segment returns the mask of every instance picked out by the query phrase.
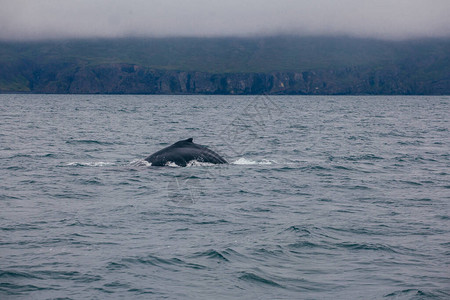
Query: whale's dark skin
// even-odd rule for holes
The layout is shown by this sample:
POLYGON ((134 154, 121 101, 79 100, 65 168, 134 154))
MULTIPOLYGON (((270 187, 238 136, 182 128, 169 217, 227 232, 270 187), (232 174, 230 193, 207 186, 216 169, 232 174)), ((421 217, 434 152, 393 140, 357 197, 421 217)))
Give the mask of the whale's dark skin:
POLYGON ((194 161, 210 163, 215 164, 225 164, 228 162, 218 154, 213 151, 209 149, 205 146, 193 143, 193 137, 188 139, 179 141, 145 158, 146 161, 151 163, 153 167, 154 166, 165 166, 170 162, 182 167, 186 166, 189 162, 194 161))

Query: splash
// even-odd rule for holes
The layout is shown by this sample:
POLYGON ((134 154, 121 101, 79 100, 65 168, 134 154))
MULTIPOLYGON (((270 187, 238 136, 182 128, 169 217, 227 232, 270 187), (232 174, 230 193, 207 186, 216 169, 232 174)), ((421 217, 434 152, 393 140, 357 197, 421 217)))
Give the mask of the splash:
POLYGON ((66 164, 66 166, 82 166, 97 167, 110 166, 116 164, 111 162, 105 162, 101 161, 99 162, 71 162, 66 164))
POLYGON ((202 162, 194 160, 189 162, 188 161, 187 167, 194 166, 214 166, 217 165, 212 163, 206 162, 202 162))
MULTIPOLYGON (((186 167, 201 166, 215 166, 215 164, 207 162, 203 162, 195 160, 191 160, 193 161, 189 161, 186 165, 186 167)), ((166 166, 173 167, 181 167, 178 165, 174 162, 167 162, 166 166)))
POLYGON ((141 159, 136 159, 129 163, 131 166, 136 167, 148 167, 152 165, 151 163, 145 160, 141 159))
POLYGON ((180 167, 180 166, 173 162, 169 162, 171 161, 167 162, 165 166, 172 167, 180 167))
POLYGON ((276 162, 264 159, 260 161, 257 161, 245 158, 239 158, 239 159, 233 162, 232 163, 232 164, 239 165, 270 165, 276 162))

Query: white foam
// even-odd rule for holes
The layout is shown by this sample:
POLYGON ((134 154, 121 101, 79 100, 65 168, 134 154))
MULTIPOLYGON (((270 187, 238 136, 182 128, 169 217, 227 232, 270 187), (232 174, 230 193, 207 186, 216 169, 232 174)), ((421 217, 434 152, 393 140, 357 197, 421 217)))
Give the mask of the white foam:
POLYGON ((180 166, 175 163, 170 161, 168 161, 165 165, 165 166, 174 167, 178 167, 180 166))
POLYGON ((151 163, 145 160, 141 159, 136 159, 138 160, 134 160, 129 164, 135 167, 147 167, 152 165, 151 163))
POLYGON ((101 162, 72 162, 65 164, 68 166, 85 166, 96 167, 100 167, 114 165, 114 163, 110 162, 105 162, 99 161, 101 162))
MULTIPOLYGON (((199 166, 214 166, 214 164, 207 162, 202 162, 194 160, 190 161, 186 164, 186 167, 199 166)), ((170 161, 166 163, 165 166, 174 167, 181 167, 174 162, 170 162, 170 161)))
POLYGON ((189 162, 188 161, 187 166, 214 166, 215 164, 207 162, 201 162, 194 160, 189 162))
POLYGON ((239 159, 233 162, 232 163, 232 164, 239 165, 270 165, 274 163, 274 161, 272 161, 264 159, 260 161, 255 161, 250 159, 244 158, 239 158, 239 159))

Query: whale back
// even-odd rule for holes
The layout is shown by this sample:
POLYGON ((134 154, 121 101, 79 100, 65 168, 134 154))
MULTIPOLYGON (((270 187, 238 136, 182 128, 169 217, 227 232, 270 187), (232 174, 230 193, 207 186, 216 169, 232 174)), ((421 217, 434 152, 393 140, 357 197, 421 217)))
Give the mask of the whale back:
POLYGON ((189 162, 194 161, 210 163, 215 164, 225 164, 228 162, 218 154, 213 151, 209 149, 205 146, 197 144, 193 142, 193 138, 188 138, 188 139, 179 141, 163 149, 158 151, 144 159, 149 162, 154 166, 165 166, 169 163, 174 163, 179 166, 186 166, 189 162))

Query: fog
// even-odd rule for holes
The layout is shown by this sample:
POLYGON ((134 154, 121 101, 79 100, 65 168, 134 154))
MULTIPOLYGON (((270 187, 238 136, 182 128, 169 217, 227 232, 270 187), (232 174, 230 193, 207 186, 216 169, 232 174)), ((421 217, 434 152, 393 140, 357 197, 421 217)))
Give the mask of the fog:
POLYGON ((228 0, 224 1, 204 0, 24 0, 0 0, 0 39, 7 40, 100 37, 123 37, 200 36, 241 36, 287 34, 308 35, 341 35, 388 39, 403 39, 425 37, 450 37, 450 0, 286 0, 228 0))

